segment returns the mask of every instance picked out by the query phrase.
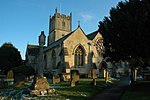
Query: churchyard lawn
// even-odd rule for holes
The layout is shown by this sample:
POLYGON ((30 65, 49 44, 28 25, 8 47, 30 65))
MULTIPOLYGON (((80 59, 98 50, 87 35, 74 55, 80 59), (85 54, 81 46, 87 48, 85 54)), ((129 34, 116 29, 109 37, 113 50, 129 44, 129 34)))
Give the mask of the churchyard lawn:
POLYGON ((92 86, 91 83, 93 79, 79 79, 78 85, 74 87, 72 87, 70 86, 70 82, 61 82, 61 84, 57 84, 53 86, 58 92, 58 94, 59 94, 69 100, 86 100, 91 97, 102 91, 106 88, 117 82, 117 80, 113 80, 112 83, 109 83, 105 84, 105 80, 103 79, 96 79, 96 86, 92 86))
MULTIPOLYGON (((44 99, 45 98, 50 99, 48 100, 53 100, 55 97, 55 99, 59 98, 60 99, 61 97, 61 100, 85 100, 89 99, 93 96, 102 91, 106 88, 112 85, 113 84, 114 84, 119 80, 113 80, 110 84, 110 82, 106 84, 104 79, 99 79, 101 78, 96 79, 96 86, 91 85, 91 82, 94 80, 91 78, 82 79, 84 78, 80 79, 79 80, 79 81, 77 85, 78 86, 72 87, 70 86, 70 82, 61 82, 57 84, 52 84, 52 82, 50 82, 50 86, 52 86, 57 92, 59 94, 53 97, 45 97, 47 96, 42 97, 44 99)), ((21 99, 22 95, 23 97, 22 93, 26 93, 29 89, 29 87, 32 82, 25 82, 26 85, 22 87, 18 88, 14 88, 13 86, 10 86, 5 89, 0 89, 0 99, 4 98, 7 99, 21 99)), ((35 98, 35 100, 38 99, 36 98, 42 98, 40 97, 33 97, 32 99, 34 100, 34 99, 35 98)))

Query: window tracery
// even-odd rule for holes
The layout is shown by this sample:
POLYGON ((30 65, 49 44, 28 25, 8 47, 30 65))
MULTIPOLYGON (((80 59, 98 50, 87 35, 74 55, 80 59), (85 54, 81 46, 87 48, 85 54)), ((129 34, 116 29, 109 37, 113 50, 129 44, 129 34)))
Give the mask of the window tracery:
POLYGON ((75 56, 75 66, 83 66, 84 65, 85 53, 83 47, 81 45, 76 48, 74 56, 75 56))

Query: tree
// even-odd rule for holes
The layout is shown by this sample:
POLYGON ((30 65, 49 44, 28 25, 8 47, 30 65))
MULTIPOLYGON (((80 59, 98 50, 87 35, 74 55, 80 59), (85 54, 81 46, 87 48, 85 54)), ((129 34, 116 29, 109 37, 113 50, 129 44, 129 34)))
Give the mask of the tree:
POLYGON ((0 69, 5 71, 5 73, 12 68, 18 66, 22 63, 22 59, 20 53, 17 48, 14 47, 13 44, 9 43, 4 43, 0 48, 0 69))
MULTIPOLYGON (((150 65, 150 52, 149 54, 150 48, 150 44, 149 40, 150 36, 150 2, 147 0, 128 0, 130 1, 120 2, 119 2, 117 6, 113 8, 111 8, 109 17, 105 17, 104 20, 99 22, 99 30, 104 38, 104 45, 106 49, 104 57, 110 57, 112 61, 126 60, 127 61, 130 63, 130 66, 133 73, 131 73, 134 77, 136 67, 144 65, 150 65)), ((131 80, 135 80, 133 79, 131 78, 131 80)))
POLYGON ((150 29, 149 25, 150 19, 150 2, 149 4, 148 0, 128 0, 130 1, 121 2, 120 1, 116 7, 117 8, 111 8, 109 17, 105 17, 103 21, 99 22, 99 30, 104 38, 104 45, 106 48, 105 56, 108 56, 112 58, 110 59, 117 61, 121 60, 142 59, 149 59, 150 57, 149 50, 150 52, 150 44, 149 40, 150 36, 150 29))

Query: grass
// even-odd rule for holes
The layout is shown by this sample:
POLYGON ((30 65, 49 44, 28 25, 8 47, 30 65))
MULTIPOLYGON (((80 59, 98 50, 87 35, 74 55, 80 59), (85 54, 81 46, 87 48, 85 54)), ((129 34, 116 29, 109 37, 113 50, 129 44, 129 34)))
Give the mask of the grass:
MULTIPOLYGON (((62 82, 58 84, 55 84, 55 85, 50 82, 50 86, 52 86, 57 91, 58 95, 55 96, 51 99, 46 99, 49 100, 67 100, 65 99, 72 100, 83 100, 92 99, 93 96, 102 91, 106 88, 110 86, 114 83, 116 83, 116 81, 111 82, 113 83, 108 83, 106 84, 104 79, 96 79, 96 86, 92 86, 91 83, 94 80, 89 78, 83 79, 84 78, 80 79, 79 78, 79 82, 77 86, 73 87, 70 86, 70 82, 62 82)), ((1 93, 3 91, 8 92, 9 90, 7 91, 5 90, 10 89, 17 90, 17 92, 20 90, 26 90, 28 89, 28 85, 20 88, 15 88, 12 86, 7 87, 7 89, 6 88, 4 89, 0 89, 1 93)), ((30 84, 31 84, 31 82, 27 83, 30 84)))
POLYGON ((149 95, 150 91, 150 81, 145 81, 141 80, 143 81, 139 81, 136 83, 135 84, 133 87, 129 87, 125 92, 121 100, 134 100, 132 99, 137 100, 150 100, 150 93, 149 95))
POLYGON ((97 83, 96 81, 97 85, 96 86, 92 86, 90 83, 92 82, 92 79, 80 79, 78 85, 75 87, 70 87, 70 83, 68 82, 60 82, 62 83, 55 86, 53 87, 58 91, 58 95, 59 93, 60 95, 65 97, 66 99, 75 100, 86 100, 91 97, 95 95, 99 92, 100 92, 109 86, 113 85, 112 84, 112 83, 105 84, 104 79, 96 79, 97 83))

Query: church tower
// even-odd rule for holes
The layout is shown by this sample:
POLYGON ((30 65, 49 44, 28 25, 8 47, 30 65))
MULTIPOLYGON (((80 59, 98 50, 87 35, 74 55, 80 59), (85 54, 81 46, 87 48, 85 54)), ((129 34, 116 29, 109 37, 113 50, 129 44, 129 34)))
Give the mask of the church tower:
POLYGON ((70 16, 67 16, 63 14, 58 13, 56 8, 55 10, 55 14, 51 17, 50 15, 49 29, 48 44, 49 45, 54 42, 66 35, 72 31, 72 15, 70 12, 70 16))

